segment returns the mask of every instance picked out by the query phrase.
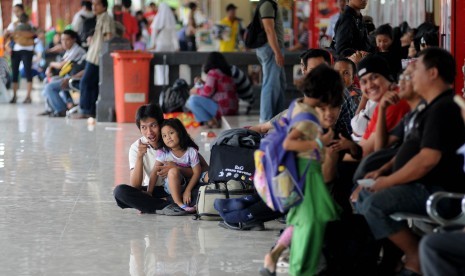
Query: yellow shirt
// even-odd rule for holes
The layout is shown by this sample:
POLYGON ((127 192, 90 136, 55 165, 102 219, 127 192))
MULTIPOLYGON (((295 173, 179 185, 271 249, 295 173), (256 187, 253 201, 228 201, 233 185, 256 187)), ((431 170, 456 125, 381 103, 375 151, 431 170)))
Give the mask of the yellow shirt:
POLYGON ((237 46, 236 48, 237 41, 237 37, 239 30, 239 21, 237 20, 231 22, 228 17, 224 17, 220 22, 221 25, 228 26, 231 30, 230 35, 230 39, 226 41, 227 40, 220 40, 219 45, 219 51, 222 52, 233 52, 237 51, 237 46))

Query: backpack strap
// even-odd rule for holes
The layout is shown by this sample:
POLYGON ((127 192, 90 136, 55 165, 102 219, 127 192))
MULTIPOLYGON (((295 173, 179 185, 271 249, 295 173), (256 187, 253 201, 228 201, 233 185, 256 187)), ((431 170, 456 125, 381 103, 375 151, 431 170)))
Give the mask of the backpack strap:
POLYGON ((304 112, 297 115, 293 118, 292 119, 292 114, 294 110, 297 103, 298 99, 294 99, 296 100, 293 100, 289 107, 286 118, 288 123, 289 128, 295 124, 302 121, 306 120, 311 121, 320 126, 320 123, 318 118, 314 115, 310 113, 304 112))
POLYGON ((259 20, 261 25, 262 25, 261 19, 260 16, 260 11, 261 5, 265 3, 266 2, 270 2, 272 5, 275 11, 275 17, 274 19, 276 20, 278 8, 277 5, 277 3, 272 0, 260 0, 260 1, 257 6, 255 13, 255 14, 259 20))

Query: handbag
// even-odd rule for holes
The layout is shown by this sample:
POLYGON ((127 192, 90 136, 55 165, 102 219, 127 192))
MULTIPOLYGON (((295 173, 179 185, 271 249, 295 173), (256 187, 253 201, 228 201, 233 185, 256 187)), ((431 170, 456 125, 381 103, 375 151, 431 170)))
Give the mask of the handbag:
POLYGON ((214 183, 206 185, 200 187, 199 190, 196 202, 197 209, 197 213, 194 219, 215 220, 222 220, 217 210, 215 210, 214 205, 215 199, 220 199, 237 198, 256 193, 252 186, 243 182, 233 180, 226 183, 214 183))

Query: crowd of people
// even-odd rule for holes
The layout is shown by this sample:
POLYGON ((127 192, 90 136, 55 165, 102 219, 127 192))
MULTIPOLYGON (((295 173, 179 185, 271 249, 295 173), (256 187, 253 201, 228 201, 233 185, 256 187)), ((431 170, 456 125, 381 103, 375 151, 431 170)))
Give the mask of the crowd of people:
MULTIPOLYGON (((384 252, 382 263, 387 263, 391 257, 395 265, 383 266, 383 275, 433 275, 441 269, 460 275, 463 265, 442 259, 440 264, 428 260, 455 248, 441 248, 441 252, 435 251, 441 240, 461 242, 465 234, 458 232, 446 237, 427 236, 420 252, 420 238, 410 230, 406 223, 393 220, 390 215, 401 211, 426 216, 426 201, 435 191, 464 192, 463 159, 455 152, 465 143, 465 130, 459 107, 453 101, 452 85, 456 75, 454 58, 448 51, 435 47, 438 43, 429 39, 431 29, 426 23, 416 31, 408 28, 393 28, 388 25, 383 25, 374 30, 372 44, 360 13, 367 1, 350 0, 335 27, 335 49, 308 49, 301 56, 301 69, 305 76, 299 87, 304 97, 298 100, 291 114, 279 109, 279 91, 275 97, 271 89, 279 87, 279 83, 267 88, 265 83, 261 94, 268 100, 266 116, 260 117, 261 123, 249 128, 265 135, 273 129, 273 122, 279 122, 281 117, 291 118, 301 113, 309 113, 319 117, 319 127, 313 122, 300 122, 292 127, 283 145, 284 149, 298 153, 298 170, 303 171, 310 159, 311 167, 306 177, 303 202, 290 210, 287 216, 288 226, 273 249, 265 258, 262 275, 275 275, 279 255, 290 246, 290 274, 295 275, 317 275, 321 254, 325 225, 345 215, 358 214, 362 216, 375 240, 379 240, 384 252), (357 180, 373 179, 371 187, 356 186, 357 180), (396 255, 391 246, 403 252, 396 255), (416 46, 417 32, 422 33, 416 46), (355 19, 360 24, 352 24, 355 19)), ((131 166, 131 175, 137 174, 137 181, 130 185, 120 185, 115 190, 115 197, 120 207, 137 209, 141 211, 169 215, 188 214, 191 210, 187 208, 190 197, 185 194, 182 202, 170 201, 165 191, 146 193, 142 185, 143 175, 147 178, 156 171, 158 175, 168 175, 177 162, 155 163, 155 158, 149 163, 149 151, 156 158, 156 149, 164 147, 165 140, 158 106, 149 105, 141 108, 137 123, 152 124, 152 130, 140 128, 143 138, 134 143, 130 155, 136 157, 131 166), (141 140, 147 139, 148 145, 141 140)), ((265 73, 276 82, 283 63, 282 47, 280 43, 279 12, 271 5, 259 7, 268 42, 256 51, 265 73)), ((241 210, 248 211, 254 200, 248 196, 242 199, 224 200, 214 204, 225 220, 222 227, 230 229, 253 229, 237 227, 239 221, 254 226, 267 220, 258 221, 254 214, 242 216, 241 210)), ((211 74, 212 83, 230 74, 227 66, 221 66, 221 56, 216 56, 217 66, 205 68, 207 74, 211 74)), ((216 111, 225 107, 218 104, 196 112, 210 125, 215 123, 216 111)), ((193 91, 208 98, 209 85, 202 83, 193 91)), ((189 169, 180 174, 189 179, 194 170, 189 169)), ((195 102, 198 96, 194 96, 188 101, 195 102)), ((461 254, 459 250, 450 254, 461 254)))
MULTIPOLYGON (((309 114, 318 120, 300 120, 291 126, 283 143, 284 150, 296 152, 298 172, 307 172, 303 187, 304 201, 285 213, 287 225, 273 249, 265 257, 261 275, 276 275, 278 258, 284 250, 290 247, 290 275, 318 275, 325 238, 325 229, 330 222, 356 214, 362 217, 371 236, 383 250, 378 270, 372 275, 463 275, 463 245, 465 230, 447 234, 426 236, 422 239, 409 228, 406 222, 395 221, 390 215, 401 212, 426 216, 426 201, 431 194, 438 191, 465 193, 464 161, 456 152, 465 142, 465 112, 453 100, 456 62, 450 53, 438 47, 437 28, 426 22, 414 30, 405 24, 394 28, 387 23, 369 32, 361 12, 366 6, 367 0, 337 1, 345 4, 334 23, 332 48, 324 49, 301 49, 300 63, 303 79, 298 87, 303 96, 295 101, 293 108, 284 111, 283 100, 285 87, 282 9, 270 1, 261 1, 257 8, 268 42, 255 50, 263 71, 263 83, 261 91, 260 123, 248 129, 266 135, 273 131, 273 125, 282 122, 283 117, 291 120, 303 114, 309 114), (359 180, 372 179, 370 186, 357 185, 359 180)), ((98 96, 99 54, 104 41, 119 34, 141 49, 151 48, 157 51, 196 50, 196 3, 189 3, 189 15, 180 37, 176 33, 177 18, 168 4, 153 5, 147 13, 137 12, 135 18, 130 14, 131 0, 123 1, 122 7, 116 7, 112 19, 107 10, 107 0, 94 0, 92 11, 96 18, 94 32, 89 36, 87 53, 80 45, 81 34, 90 15, 89 2, 83 1, 83 10, 76 15, 73 29, 61 33, 59 48, 65 51, 61 60, 49 63, 45 71, 47 82, 43 94, 47 103, 45 114, 61 118, 74 103, 68 91, 70 78, 81 78, 80 111, 73 118, 87 118, 95 115, 95 102, 98 96), (63 72, 68 63, 73 63, 72 69, 63 72), (144 37, 152 42, 144 45, 144 37)), ((135 120, 142 137, 132 144, 129 152, 130 182, 116 187, 113 194, 120 208, 134 208, 141 212, 175 216, 196 213, 192 193, 197 185, 208 182, 208 164, 180 121, 176 119, 164 119, 162 109, 156 103, 139 107, 135 120)), ((238 97, 231 67, 220 52, 211 52, 204 65, 205 79, 197 77, 186 104, 197 120, 212 128, 221 127, 221 116, 238 114, 238 97)), ((17 5, 14 10, 20 20, 9 27, 12 38, 13 103, 15 103, 19 74, 19 61, 23 62, 28 85, 27 103, 31 101, 32 77, 31 66, 34 48, 34 31, 21 5, 17 5)), ((224 220, 222 228, 248 230, 276 217, 276 213, 261 217, 251 213, 249 208, 258 201, 255 196, 214 203, 224 220), (235 227, 239 223, 249 224, 249 228, 235 227)), ((242 29, 234 19, 237 6, 230 4, 222 24, 228 25, 234 38, 242 29)), ((232 44, 225 38, 221 49, 230 49, 232 44)), ((159 69, 165 81, 166 67, 159 69)))
MULTIPOLYGON (((27 80, 27 94, 22 103, 32 103, 32 80, 36 75, 45 85, 41 94, 45 102, 45 110, 38 115, 55 117, 64 117, 68 114, 72 119, 83 119, 96 116, 96 103, 99 93, 99 56, 104 42, 116 37, 127 39, 134 50, 161 52, 172 51, 196 51, 196 32, 200 25, 196 2, 189 2, 185 7, 189 12, 185 23, 180 22, 174 9, 164 2, 157 5, 150 3, 145 11, 131 12, 132 0, 123 0, 120 5, 114 5, 111 11, 107 0, 82 0, 80 9, 74 16, 71 24, 62 32, 56 31, 52 39, 46 46, 45 31, 34 27, 22 4, 15 4, 13 11, 17 19, 9 24, 5 31, 6 51, 11 61, 11 67, 5 58, 1 58, 2 92, 11 86, 13 94, 8 100, 12 104, 18 102, 17 93, 21 76, 27 80), (77 80, 77 88, 80 92, 78 102, 71 96, 69 80, 77 80), (79 112, 72 114, 66 111, 75 110, 77 105, 79 112)), ((169 66, 158 65, 155 69, 156 73, 156 85, 168 85, 169 66)), ((227 8, 230 14, 228 18, 235 18, 234 11, 238 8, 231 3, 227 8)), ((213 94, 217 92, 206 87, 202 91, 213 94)), ((224 49, 228 51, 235 47, 233 43, 224 49)), ((225 111, 224 115, 233 113, 236 111, 225 111)), ((231 77, 230 69, 227 75, 231 77)), ((207 75, 206 83, 210 79, 207 75)), ((222 94, 216 94, 217 98, 222 94)))

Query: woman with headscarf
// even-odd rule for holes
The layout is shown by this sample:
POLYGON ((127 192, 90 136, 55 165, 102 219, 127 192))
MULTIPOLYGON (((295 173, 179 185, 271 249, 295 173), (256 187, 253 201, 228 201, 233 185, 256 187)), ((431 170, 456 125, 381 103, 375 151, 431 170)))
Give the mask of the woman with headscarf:
MULTIPOLYGON (((149 49, 156 52, 170 52, 179 50, 179 44, 176 30, 176 26, 177 22, 174 15, 172 10, 169 5, 165 3, 161 3, 158 8, 158 12, 153 21, 151 25, 151 43, 149 49)), ((168 66, 158 65, 155 68, 155 85, 164 85, 168 83, 168 66)))

